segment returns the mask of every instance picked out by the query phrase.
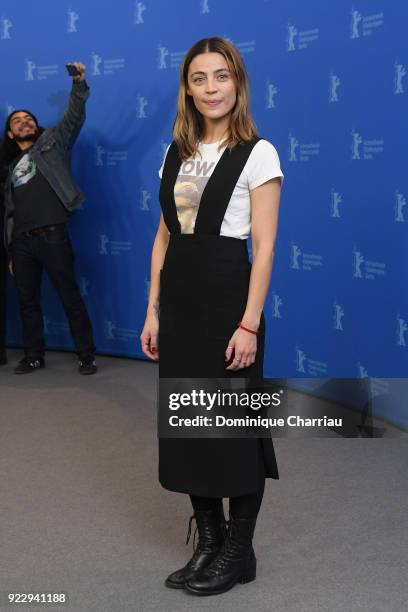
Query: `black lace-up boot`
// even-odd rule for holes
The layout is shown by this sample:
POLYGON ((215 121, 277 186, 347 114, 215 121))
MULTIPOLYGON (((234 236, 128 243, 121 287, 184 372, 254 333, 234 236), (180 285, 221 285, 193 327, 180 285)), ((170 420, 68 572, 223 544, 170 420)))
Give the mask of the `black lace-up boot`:
POLYGON ((229 590, 238 582, 244 584, 256 579, 256 559, 252 544, 252 540, 255 527, 256 519, 244 518, 234 519, 231 515, 227 535, 223 545, 218 554, 211 563, 194 577, 186 581, 185 589, 189 592, 196 595, 213 595, 222 593, 229 590))
POLYGON ((196 521, 196 529, 194 534, 193 543, 197 530, 199 535, 197 547, 194 546, 194 554, 187 564, 182 568, 169 575, 165 582, 166 587, 183 589, 187 580, 191 579, 214 559, 222 546, 226 533, 226 524, 222 505, 218 508, 213 510, 199 511, 195 511, 194 515, 190 518, 186 543, 187 545, 191 534, 191 524, 194 517, 196 521))

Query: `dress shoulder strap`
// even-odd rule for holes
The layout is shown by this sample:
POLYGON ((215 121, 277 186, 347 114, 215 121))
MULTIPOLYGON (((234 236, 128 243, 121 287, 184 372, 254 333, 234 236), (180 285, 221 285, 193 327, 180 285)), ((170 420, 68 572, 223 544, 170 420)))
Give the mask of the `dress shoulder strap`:
POLYGON ((247 161, 254 147, 260 138, 257 136, 252 139, 241 144, 236 145, 232 150, 226 148, 218 162, 203 192, 197 217, 195 227, 195 233, 214 234, 220 234, 222 223, 230 200, 238 180, 247 161))
POLYGON ((181 230, 177 215, 177 211, 174 199, 174 187, 181 164, 181 160, 179 155, 177 146, 175 141, 173 140, 168 149, 163 169, 161 182, 160 186, 159 197, 165 223, 170 233, 181 233, 181 230))

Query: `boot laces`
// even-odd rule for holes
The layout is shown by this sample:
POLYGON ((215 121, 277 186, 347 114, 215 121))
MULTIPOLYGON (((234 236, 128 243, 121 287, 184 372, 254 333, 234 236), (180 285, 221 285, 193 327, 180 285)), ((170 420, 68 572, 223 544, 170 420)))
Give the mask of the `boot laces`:
POLYGON ((189 520, 188 531, 186 541, 186 545, 188 544, 190 539, 191 533, 191 527, 193 519, 196 521, 196 525, 195 530, 193 536, 193 550, 195 553, 197 547, 196 542, 196 537, 198 529, 197 521, 194 513, 190 518, 189 520))
POLYGON ((196 542, 196 537, 198 530, 197 520, 195 516, 196 515, 192 515, 189 520, 188 533, 187 532, 186 545, 187 545, 190 539, 191 533, 191 525, 194 518, 196 522, 196 526, 194 531, 193 540, 193 553, 192 557, 188 563, 186 567, 193 565, 201 554, 200 547, 199 548, 200 541, 196 542))
MULTIPOLYGON (((193 518, 196 522, 196 525, 193 536, 193 549, 194 553, 198 551, 200 544, 200 538, 196 544, 196 537, 198 532, 199 534, 197 519, 194 513, 190 518, 189 521, 187 536, 186 541, 186 546, 190 540, 192 528, 192 524, 193 518)), ((221 536, 223 541, 225 541, 227 534, 229 521, 224 521, 222 524, 222 534, 221 536)))

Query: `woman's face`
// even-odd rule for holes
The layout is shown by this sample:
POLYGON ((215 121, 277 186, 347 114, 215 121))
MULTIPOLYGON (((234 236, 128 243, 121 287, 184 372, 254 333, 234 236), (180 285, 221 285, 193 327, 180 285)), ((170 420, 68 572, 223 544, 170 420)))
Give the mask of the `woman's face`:
POLYGON ((236 100, 236 86, 234 78, 223 55, 215 51, 196 55, 189 65, 188 74, 188 86, 187 91, 188 95, 192 96, 195 106, 200 113, 208 120, 219 120, 229 115, 234 107, 236 100))

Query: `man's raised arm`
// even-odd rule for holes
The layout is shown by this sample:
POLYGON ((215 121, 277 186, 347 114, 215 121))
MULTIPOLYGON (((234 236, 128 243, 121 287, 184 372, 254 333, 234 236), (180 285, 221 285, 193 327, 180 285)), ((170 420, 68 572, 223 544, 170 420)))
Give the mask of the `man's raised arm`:
POLYGON ((75 67, 79 73, 78 75, 73 77, 72 87, 67 108, 62 118, 53 128, 54 136, 60 146, 69 151, 72 147, 75 141, 78 136, 86 117, 85 106, 86 101, 90 93, 89 87, 85 80, 85 65, 79 62, 75 62, 70 65, 75 67))

